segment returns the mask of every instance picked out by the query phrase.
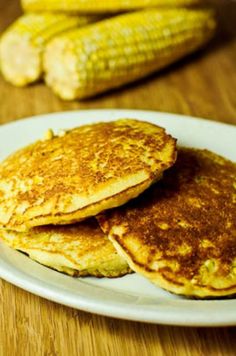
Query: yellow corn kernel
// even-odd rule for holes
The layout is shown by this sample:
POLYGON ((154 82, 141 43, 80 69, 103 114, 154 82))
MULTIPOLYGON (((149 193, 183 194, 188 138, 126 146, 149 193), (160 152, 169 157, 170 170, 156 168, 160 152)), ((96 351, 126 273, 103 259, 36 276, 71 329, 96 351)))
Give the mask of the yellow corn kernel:
POLYGON ((61 98, 69 100, 86 98, 133 81, 168 65, 200 47, 208 41, 213 34, 216 25, 213 13, 207 10, 188 10, 184 9, 164 10, 151 9, 118 16, 57 37, 49 43, 46 49, 44 59, 44 67, 46 74, 46 82, 61 98))
POLYGON ((58 34, 68 30, 83 26, 94 21, 98 18, 94 16, 73 16, 58 14, 45 13, 43 14, 28 14, 21 17, 8 28, 2 36, 0 42, 0 65, 2 73, 6 80, 17 86, 23 86, 38 80, 42 74, 42 56, 46 43, 58 34))
POLYGON ((52 129, 48 129, 44 134, 43 140, 49 140, 54 139, 52 138, 56 135, 54 135, 54 131, 52 129))
POLYGON ((198 4, 202 2, 202 0, 106 0, 108 1, 100 0, 96 1, 92 0, 30 0, 22 0, 22 6, 25 11, 54 11, 73 12, 96 13, 118 12, 123 11, 128 11, 138 9, 154 7, 169 7, 188 6, 198 4))

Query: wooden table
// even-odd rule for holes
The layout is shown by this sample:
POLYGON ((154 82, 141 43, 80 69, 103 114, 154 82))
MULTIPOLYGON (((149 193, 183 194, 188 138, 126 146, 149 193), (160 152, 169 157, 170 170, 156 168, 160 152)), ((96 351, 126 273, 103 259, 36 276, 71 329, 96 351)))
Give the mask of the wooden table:
MULTIPOLYGON (((90 314, 62 306, 33 295, 0 280, 0 356, 20 355, 105 355, 140 355, 144 356, 157 355, 203 356, 236 355, 236 328, 189 328, 162 326, 117 320, 90 314)), ((60 101, 41 83, 25 89, 15 88, 5 82, 0 77, 0 122, 2 123, 41 113, 78 109, 97 108, 124 108, 147 109, 193 115, 219 121, 236 124, 236 3, 221 1, 220 18, 221 25, 218 35, 208 48, 173 66, 138 83, 91 100, 69 103, 60 101)), ((0 32, 20 14, 19 1, 11 0, 0 0, 0 32)))

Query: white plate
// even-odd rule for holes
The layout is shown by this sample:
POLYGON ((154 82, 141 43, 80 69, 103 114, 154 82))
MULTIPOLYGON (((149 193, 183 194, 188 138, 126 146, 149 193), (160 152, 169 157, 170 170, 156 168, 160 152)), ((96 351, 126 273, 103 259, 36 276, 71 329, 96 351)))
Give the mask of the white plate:
MULTIPOLYGON (((19 252, 15 251, 0 243, 0 277, 28 291, 53 301, 82 310, 108 316, 138 321, 163 324, 197 326, 211 326, 236 325, 236 299, 203 301, 199 300, 189 300, 181 297, 175 296, 156 287, 140 276, 135 274, 116 279, 76 278, 69 277, 37 264, 19 252)), ((123 117, 137 118, 155 123, 167 128, 168 132, 175 136, 181 145, 203 148, 207 148, 236 161, 236 126, 232 126, 209 121, 176 115, 153 112, 129 110, 93 110, 58 113, 40 116, 0 126, 0 160, 15 150, 43 136, 48 127, 56 130, 78 126, 82 124, 98 121, 107 121, 123 117)))

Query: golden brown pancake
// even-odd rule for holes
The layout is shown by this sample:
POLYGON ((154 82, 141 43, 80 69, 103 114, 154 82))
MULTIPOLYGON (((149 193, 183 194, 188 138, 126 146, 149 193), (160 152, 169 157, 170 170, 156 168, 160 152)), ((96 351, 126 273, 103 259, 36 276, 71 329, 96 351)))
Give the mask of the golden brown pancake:
POLYGON ((51 224, 68 224, 80 221, 88 217, 93 216, 104 210, 121 205, 140 194, 161 176, 163 171, 171 166, 176 159, 175 139, 166 134, 165 130, 153 124, 129 119, 117 120, 119 121, 86 125, 67 131, 64 135, 56 136, 51 133, 46 140, 37 142, 18 151, 6 159, 0 166, 0 226, 12 230, 23 231, 36 226, 51 224))
POLYGON ((62 226, 45 226, 33 228, 26 232, 20 232, 0 230, 0 238, 11 247, 26 253, 34 260, 44 265, 73 276, 85 276, 90 275, 98 277, 118 277, 131 272, 126 260, 119 256, 112 244, 100 229, 95 219, 86 220, 88 221, 72 225, 62 226))
POLYGON ((205 297, 214 297, 232 295, 236 293, 236 164, 206 150, 179 149, 176 165, 164 173, 163 179, 154 185, 139 197, 126 205, 101 215, 99 221, 103 231, 107 234, 117 250, 127 261, 133 270, 145 276, 159 286, 171 292, 188 296, 205 297))

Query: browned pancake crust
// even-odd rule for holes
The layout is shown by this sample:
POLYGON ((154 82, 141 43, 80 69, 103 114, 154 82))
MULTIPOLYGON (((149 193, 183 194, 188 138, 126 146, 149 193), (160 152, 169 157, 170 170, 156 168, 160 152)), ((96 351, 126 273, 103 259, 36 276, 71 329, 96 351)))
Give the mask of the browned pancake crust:
POLYGON ((177 163, 164 174, 164 178, 139 197, 125 206, 114 210, 100 217, 100 224, 104 231, 108 233, 117 248, 121 248, 128 259, 132 268, 147 276, 156 283, 171 291, 182 294, 200 296, 198 297, 225 295, 236 293, 236 165, 229 161, 206 150, 179 149, 177 163))
POLYGON ((164 129, 152 124, 130 119, 125 119, 111 122, 82 126, 66 132, 64 136, 53 136, 47 140, 37 142, 20 150, 5 160, 0 166, 0 226, 15 230, 23 230, 35 226, 50 224, 66 224, 76 222, 97 214, 105 209, 120 205, 138 195, 160 177, 163 171, 174 163, 176 154, 175 149, 175 140, 170 136, 166 134, 164 129))

